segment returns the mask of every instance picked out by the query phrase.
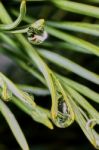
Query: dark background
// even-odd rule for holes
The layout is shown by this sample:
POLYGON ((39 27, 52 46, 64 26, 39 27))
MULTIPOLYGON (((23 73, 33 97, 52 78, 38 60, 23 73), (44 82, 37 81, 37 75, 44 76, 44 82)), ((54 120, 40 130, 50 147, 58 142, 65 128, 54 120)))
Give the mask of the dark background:
MULTIPOLYGON (((7 104, 16 117, 24 133, 29 144, 31 150, 84 150, 94 150, 93 146, 90 143, 87 139, 78 125, 79 124, 73 123, 70 127, 63 129, 59 129, 61 128, 54 127, 54 130, 51 130, 44 126, 34 121, 28 116, 18 108, 14 105, 10 103, 7 103, 7 104)), ((0 71, 4 73, 13 81, 17 83, 31 83, 32 80, 34 84, 36 81, 31 76, 26 73, 24 77, 24 71, 21 70, 12 60, 7 57, 3 56, 5 55, 0 55, 0 71)), ((85 67, 97 73, 99 73, 99 60, 96 56, 88 55, 72 52, 58 50, 57 44, 56 46, 56 51, 85 67)), ((0 150, 20 150, 19 145, 18 145, 7 124, 1 114, 0 115, 0 150)), ((27 14, 36 18, 46 18, 46 12, 41 14, 40 12, 45 5, 48 9, 51 9, 51 11, 47 17, 47 19, 54 20, 58 20, 57 16, 55 17, 51 17, 56 13, 57 9, 57 8, 47 3, 43 4, 39 2, 40 3, 33 3, 33 5, 32 6, 29 2, 28 5, 27 14)), ((53 69, 55 69, 59 72, 64 75, 66 75, 75 80, 86 85, 95 90, 98 92, 99 91, 97 86, 75 75, 70 73, 70 75, 68 72, 64 74, 64 70, 60 70, 60 68, 56 68, 56 66, 49 64, 49 66, 53 69)), ((62 11, 63 15, 61 18, 61 21, 65 20, 72 21, 76 21, 89 20, 87 19, 89 18, 82 15, 75 14, 62 11)), ((45 107, 46 107, 50 108, 51 104, 51 101, 49 96, 43 97, 39 97, 35 96, 35 99, 37 103, 45 107)), ((85 35, 73 32, 73 34, 77 36, 93 42, 94 43, 99 45, 99 39, 88 35, 85 35)), ((15 2, 9 2, 7 0, 3 3, 11 15, 11 9, 14 8, 19 9, 19 3, 15 2)), ((93 23, 97 21, 96 19, 90 18, 92 19, 88 19, 93 23)), ((49 38, 52 42, 56 40, 51 37, 50 36, 49 38)), ((93 103, 94 106, 98 109, 99 107, 93 103)), ((17 17, 13 16, 12 16, 14 20, 17 17)))

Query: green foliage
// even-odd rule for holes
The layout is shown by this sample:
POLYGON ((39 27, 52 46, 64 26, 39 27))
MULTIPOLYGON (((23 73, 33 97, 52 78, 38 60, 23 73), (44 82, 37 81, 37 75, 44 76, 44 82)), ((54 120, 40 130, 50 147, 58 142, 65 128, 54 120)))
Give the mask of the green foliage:
MULTIPOLYGON (((34 77, 41 83, 42 87, 36 82, 36 86, 24 84, 25 85, 17 85, 10 80, 2 73, 0 73, 0 110, 2 114, 6 120, 14 135, 21 148, 25 150, 30 149, 23 134, 14 116, 5 103, 7 102, 12 102, 31 117, 34 121, 41 123, 51 129, 53 129, 53 124, 61 128, 65 128, 71 125, 75 121, 77 122, 86 136, 95 148, 99 150, 99 134, 95 131, 94 126, 99 124, 99 112, 88 102, 87 98, 96 103, 99 103, 99 94, 91 89, 91 88, 76 81, 70 78, 73 73, 95 84, 99 85, 99 75, 84 67, 79 64, 74 61, 75 52, 80 58, 81 55, 99 57, 99 48, 96 41, 95 42, 93 36, 98 39, 99 33, 99 26, 97 22, 92 24, 91 17, 99 18, 99 8, 91 5, 94 1, 88 0, 84 3, 81 3, 63 0, 27 0, 22 0, 17 3, 20 3, 20 10, 19 14, 15 8, 11 9, 10 13, 18 18, 13 22, 11 17, 9 13, 2 2, 0 0, 0 22, 1 20, 0 29, 0 52, 5 54, 18 64, 18 66, 24 70, 29 73, 34 77), (45 96, 51 94, 51 109, 49 110, 40 106, 35 103, 35 99, 33 96, 33 94, 45 96), (26 7, 28 11, 30 6, 26 3, 35 4, 35 1, 39 3, 44 5, 41 10, 37 10, 39 15, 34 15, 35 11, 34 9, 30 16, 29 14, 25 15, 26 13, 26 7), (81 21, 69 21, 68 16, 72 14, 67 12, 76 13, 76 17, 80 18, 81 21), (46 12, 47 8, 46 4, 47 2, 50 6, 47 13, 46 12), (72 54, 72 58, 68 58, 68 54, 72 54), (63 21, 62 16, 66 20, 66 16, 68 21, 63 21), (35 18, 41 18, 42 15, 43 19, 38 20, 35 18), (48 34, 51 38, 46 39, 48 34), (52 12, 51 6, 54 10, 52 16, 52 12), (52 17, 49 17, 51 13, 52 17), (20 23, 24 23, 21 26, 20 23), (50 66, 50 63, 54 65, 50 66), (30 94, 28 93, 32 93, 32 97, 30 94), (62 71, 57 71, 59 69, 62 71), (46 22, 44 19, 45 16, 46 22)), ((16 3, 17 1, 13 0, 12 3, 16 3)), ((36 6, 34 4, 33 8, 36 6)))

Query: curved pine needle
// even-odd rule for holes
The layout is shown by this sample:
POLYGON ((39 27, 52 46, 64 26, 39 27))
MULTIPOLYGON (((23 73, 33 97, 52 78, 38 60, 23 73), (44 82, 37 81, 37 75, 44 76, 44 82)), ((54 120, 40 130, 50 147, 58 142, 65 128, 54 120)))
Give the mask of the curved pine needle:
POLYGON ((28 114, 36 121, 45 125, 51 129, 53 129, 52 123, 49 121, 48 117, 48 113, 44 113, 48 111, 44 109, 36 105, 36 104, 33 99, 33 95, 31 98, 31 95, 30 97, 28 93, 24 92, 18 88, 6 77, 1 73, 0 74, 0 86, 3 91, 5 89, 2 89, 3 85, 6 84, 5 86, 7 87, 10 92, 12 92, 13 95, 10 97, 10 101, 16 104, 23 110, 28 114))
POLYGON ((35 104, 32 98, 31 98, 25 93, 21 91, 17 88, 17 85, 16 87, 14 83, 13 83, 5 76, 0 72, 0 87, 2 88, 5 83, 6 85, 9 90, 10 91, 11 91, 13 95, 14 95, 18 98, 20 98, 18 99, 22 102, 28 107, 32 110, 35 106, 35 104))
POLYGON ((97 112, 95 108, 94 110, 94 107, 88 102, 87 101, 87 100, 76 91, 70 87, 63 83, 64 86, 69 93, 70 93, 71 97, 73 97, 73 99, 77 102, 79 106, 85 110, 86 110, 86 113, 87 111, 90 116, 91 117, 96 119, 99 124, 99 114, 98 110, 97 112))
POLYGON ((24 17, 26 12, 26 0, 22 0, 20 8, 20 13, 17 19, 15 19, 17 20, 12 23, 10 24, 0 24, 0 30, 10 30, 16 28, 20 23, 24 17))
POLYGON ((93 134, 93 130, 91 128, 87 129, 86 127, 87 121, 84 117, 82 113, 81 114, 80 110, 76 104, 73 99, 71 99, 71 103, 75 113, 75 119, 77 123, 78 123, 85 135, 95 148, 97 148, 98 144, 97 146, 97 139, 94 133, 93 134))
MULTIPOLYGON (((36 51, 25 38, 21 35, 16 35, 16 37, 21 44, 23 45, 24 49, 30 58, 33 62, 34 64, 34 61, 36 65, 40 71, 41 71, 45 78, 49 88, 51 94, 52 100, 52 108, 56 107, 55 105, 57 101, 60 98, 57 95, 56 86, 55 88, 55 83, 53 81, 51 74, 52 74, 54 78, 56 83, 58 84, 60 88, 57 90, 61 90, 59 92, 61 93, 61 97, 62 95, 65 101, 66 104, 66 101, 69 108, 70 114, 70 116, 69 117, 65 117, 64 125, 65 124, 67 126, 71 124, 74 120, 74 114, 72 109, 69 103, 68 97, 66 95, 63 91, 63 87, 62 89, 60 82, 59 84, 59 81, 57 81, 55 76, 53 73, 48 67, 38 54, 36 51), (26 50, 29 49, 28 51, 26 50)), ((54 120, 57 116, 58 112, 56 110, 52 109, 51 108, 52 112, 52 117, 54 120)), ((6 22, 10 22, 11 20, 10 15, 8 19, 7 17, 8 21, 6 22)), ((6 9, 2 6, 2 5, 1 3, 1 7, 3 7, 2 9, 4 9, 4 10, 6 9)), ((61 124, 58 125, 61 127, 61 124)), ((59 118, 58 118, 59 120, 61 119, 59 118)), ((6 16, 6 13, 5 14, 6 16)), ((63 128, 63 125, 62 126, 63 128)))
MULTIPOLYGON (((64 91, 65 93, 63 86, 61 86, 61 82, 60 82, 58 77, 50 70, 46 64, 41 58, 33 47, 31 47, 31 45, 27 43, 27 41, 24 37, 20 35, 16 35, 16 37, 19 41, 24 47, 26 53, 26 50, 29 57, 33 62, 34 63, 35 63, 37 67, 42 73, 46 80, 50 90, 52 97, 53 99, 53 97, 59 100, 61 100, 58 102, 62 102, 58 104, 57 101, 56 102, 54 98, 54 101, 51 102, 53 102, 59 106, 62 106, 63 110, 62 108, 63 114, 59 114, 59 116, 61 120, 64 119, 62 115, 64 115, 64 110, 65 112, 67 108, 68 111, 68 108, 70 104, 71 108, 73 108, 73 116, 75 111, 76 120, 80 125, 82 129, 88 138, 95 147, 96 147, 96 139, 92 132, 93 131, 89 128, 87 131, 86 126, 86 121, 82 114, 80 113, 82 116, 79 115, 79 112, 81 112, 76 110, 76 105, 75 105, 74 101, 70 100, 72 101, 67 105, 65 105, 63 99, 64 101, 65 96, 64 95, 64 91)), ((67 111, 67 115, 66 117, 69 117, 69 112, 67 111)), ((10 20, 11 19, 8 19, 8 23, 10 20)), ((83 44, 83 48, 85 48, 84 46, 83 44)), ((56 112, 55 113, 58 111, 56 110, 55 110, 56 112)), ((86 48, 88 48, 87 46, 86 48)), ((77 108, 79 110, 78 107, 77 108)), ((36 116, 35 114, 34 116, 36 116)), ((41 111, 40 112, 41 114, 41 111)))

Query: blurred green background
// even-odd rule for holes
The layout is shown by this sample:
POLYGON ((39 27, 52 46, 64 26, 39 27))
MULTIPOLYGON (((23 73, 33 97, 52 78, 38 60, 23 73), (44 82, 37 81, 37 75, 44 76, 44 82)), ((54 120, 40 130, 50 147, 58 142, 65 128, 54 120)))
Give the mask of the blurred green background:
MULTIPOLYGON (((94 150, 93 146, 91 145, 81 130, 79 126, 75 123, 74 123, 69 127, 64 129, 60 129, 56 127, 53 131, 44 126, 34 121, 14 105, 10 103, 8 103, 9 108, 10 107, 12 111, 15 115, 23 131, 30 146, 30 149, 37 150, 94 150)), ((47 1, 45 2, 33 2, 32 4, 29 2, 27 6, 27 15, 31 16, 31 17, 39 19, 39 18, 43 18, 47 20, 58 21, 80 21, 78 22, 84 21, 93 23, 98 22, 98 20, 82 15, 72 13, 63 11, 64 10, 60 10, 53 5, 49 3, 47 1)), ((2 55, 0 55, 0 71, 6 74, 13 81, 19 83, 26 83, 31 84, 31 82, 35 85, 40 83, 32 77, 27 73, 26 72, 24 77, 24 71, 19 68, 11 59, 6 56, 2 55)), ((65 56, 69 58, 83 66, 99 74, 99 61, 97 57, 92 55, 88 55, 81 53, 68 50, 68 52, 64 47, 64 51, 60 49, 59 49, 57 45, 53 45, 55 53, 56 51, 65 56)), ((1 114, 0 115, 0 150, 18 150, 20 149, 14 137, 11 133, 11 131, 8 126, 1 114)), ((83 79, 69 72, 64 72, 64 70, 61 70, 55 66, 49 63, 50 67, 55 69, 60 73, 64 75, 66 75, 79 82, 85 84, 98 92, 98 86, 83 79)), ((7 1, 7 0, 3 2, 9 13, 12 15, 13 19, 17 18, 12 14, 12 11, 15 7, 17 11, 18 9, 19 11, 19 3, 16 1, 7 1)), ((43 97, 35 96, 36 103, 49 109, 51 105, 50 96, 43 97)), ((87 40, 96 44, 99 45, 99 38, 71 31, 67 31, 67 32, 87 40)), ((56 41, 56 39, 49 36, 48 40, 54 42, 56 41)), ((85 2, 82 0, 78 0, 78 2, 85 2)), ((93 104, 98 110, 98 106, 93 104)), ((25 22, 23 22, 22 25, 25 25, 25 22)), ((98 3, 94 5, 98 6, 98 3)))

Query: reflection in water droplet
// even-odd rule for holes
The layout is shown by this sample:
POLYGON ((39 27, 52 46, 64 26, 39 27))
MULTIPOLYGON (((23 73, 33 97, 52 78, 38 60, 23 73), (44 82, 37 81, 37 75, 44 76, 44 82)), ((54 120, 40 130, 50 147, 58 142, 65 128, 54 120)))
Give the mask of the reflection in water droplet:
POLYGON ((69 126, 69 122, 71 122, 70 111, 69 113, 68 106, 66 104, 65 99, 64 101, 63 96, 61 96, 58 100, 58 108, 56 120, 58 126, 62 128, 69 126))
POLYGON ((48 35, 46 31, 44 31, 44 27, 45 23, 44 19, 41 19, 37 21, 32 25, 28 28, 27 35, 29 42, 36 45, 40 44, 46 40, 48 36, 48 35))

